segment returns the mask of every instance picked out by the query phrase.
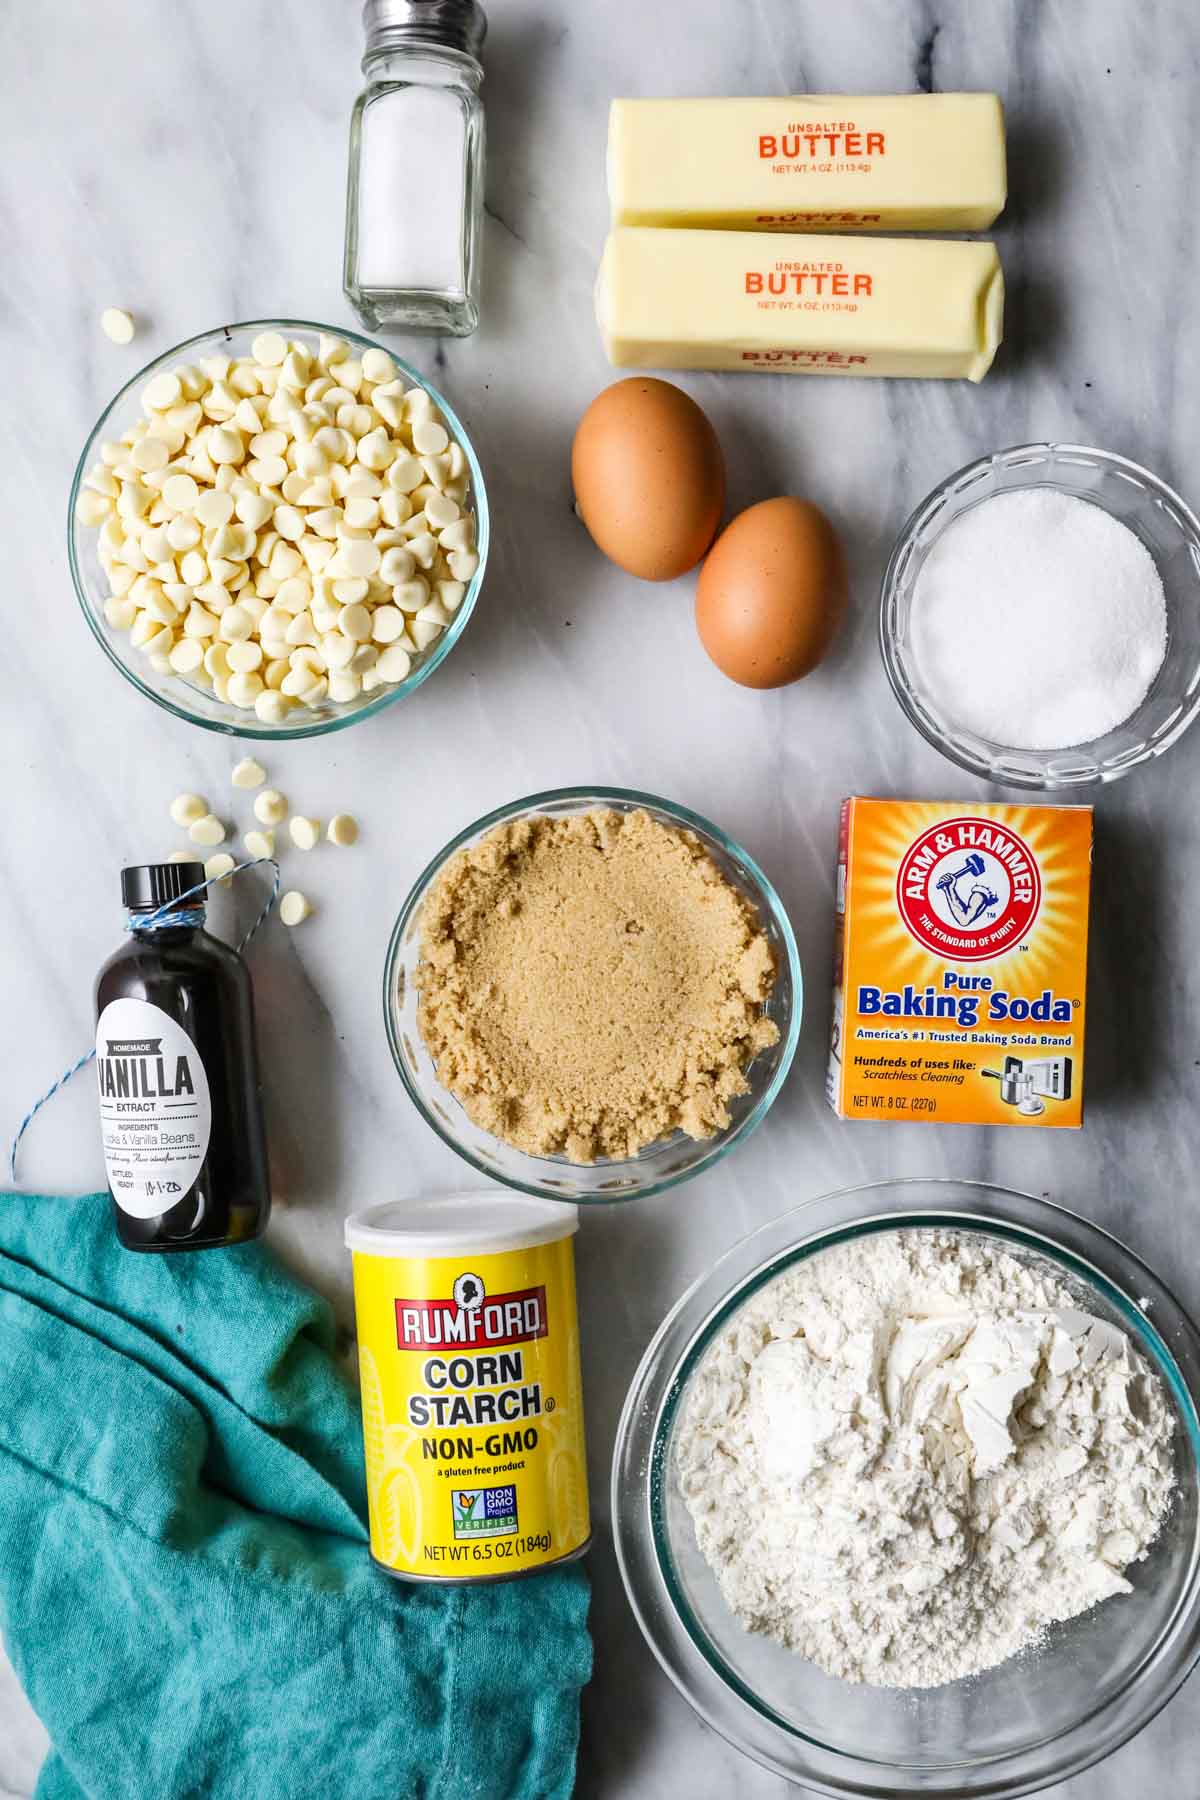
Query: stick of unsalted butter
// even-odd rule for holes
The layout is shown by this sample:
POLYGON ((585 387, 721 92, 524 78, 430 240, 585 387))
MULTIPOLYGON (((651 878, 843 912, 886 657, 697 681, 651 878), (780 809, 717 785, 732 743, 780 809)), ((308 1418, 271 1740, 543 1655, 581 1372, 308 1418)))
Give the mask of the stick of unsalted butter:
POLYGON ((620 228, 607 239, 597 281, 596 310, 606 352, 614 366, 983 379, 1002 337, 1003 277, 995 246, 989 242, 766 235, 745 232, 620 228))
POLYGON ((1001 101, 989 92, 930 95, 616 100, 611 106, 608 145, 608 180, 613 224, 781 231, 979 230, 989 228, 1004 206, 1006 195, 1005 133, 1001 101))

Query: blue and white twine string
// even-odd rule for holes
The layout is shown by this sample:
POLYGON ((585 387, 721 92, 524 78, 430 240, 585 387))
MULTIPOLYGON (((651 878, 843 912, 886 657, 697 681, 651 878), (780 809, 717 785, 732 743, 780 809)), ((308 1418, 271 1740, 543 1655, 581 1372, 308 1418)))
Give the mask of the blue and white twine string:
MULTIPOLYGON (((245 950, 251 940, 267 920, 277 901, 281 880, 279 865, 274 857, 264 857, 237 864, 223 875, 206 878, 148 915, 139 913, 130 918, 125 929, 129 931, 190 926, 195 927, 203 923, 203 908, 183 905, 187 900, 206 891, 217 881, 226 882, 253 868, 269 864, 274 873, 270 895, 256 919, 237 945, 239 953, 245 950)), ((10 1178, 15 1185, 18 1151, 23 1137, 37 1115, 67 1083, 94 1060, 96 1052, 93 1047, 62 1073, 28 1111, 17 1130, 10 1149, 10 1178)))

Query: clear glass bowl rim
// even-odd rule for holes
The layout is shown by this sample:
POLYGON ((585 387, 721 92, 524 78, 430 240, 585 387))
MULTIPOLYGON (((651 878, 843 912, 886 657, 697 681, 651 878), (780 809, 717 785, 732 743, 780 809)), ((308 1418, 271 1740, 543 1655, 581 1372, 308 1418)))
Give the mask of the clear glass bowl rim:
MULTIPOLYGON (((1179 739, 1200 712, 1200 686, 1191 703, 1166 731, 1144 743, 1140 750, 1106 766, 1093 758, 1084 766, 1081 761, 1091 746, 1084 745, 1053 752, 1015 752, 1010 746, 994 745, 997 755, 1080 754, 1080 771, 1049 778, 996 764, 946 736, 920 714, 897 662, 891 619, 900 563, 919 528, 950 492, 993 467, 1022 459, 1033 466, 1056 455, 1091 459, 1095 465, 1115 469, 1135 477, 1159 494, 1182 519, 1196 547, 1200 550, 1200 520, 1180 495, 1156 473, 1131 459, 1097 447, 1049 439, 1016 445, 981 455, 952 472, 927 493, 910 514, 897 535, 882 578, 878 622, 880 650, 889 685, 904 714, 920 735, 946 758, 968 772, 1004 786, 1051 792, 1111 782, 1165 752, 1179 739)), ((1051 481, 1028 483, 1073 492, 1066 484, 1051 481)))
POLYGON ((610 1493, 614 1546, 627 1597, 647 1643, 670 1680, 707 1723, 753 1760, 824 1795, 896 1800, 907 1794, 940 1795, 945 1800, 988 1795, 991 1800, 1033 1792, 1093 1767, 1142 1730, 1174 1696, 1200 1660, 1200 1541, 1193 1546, 1188 1582, 1165 1629, 1120 1693, 1052 1738, 986 1759, 912 1768, 853 1755, 803 1734, 755 1696, 717 1652, 678 1586, 661 1521, 668 1464, 667 1440, 688 1379, 722 1322, 786 1267, 832 1245, 876 1232, 925 1226, 988 1232, 1048 1258, 1099 1291, 1116 1308, 1169 1387, 1186 1427, 1192 1484, 1200 1478, 1200 1421, 1196 1399, 1156 1327, 1129 1295, 1148 1291, 1156 1307, 1172 1309, 1172 1330, 1181 1333, 1200 1368, 1200 1330, 1164 1281, 1120 1239, 1066 1206, 982 1180, 898 1177, 828 1192, 790 1209, 744 1236, 689 1286, 667 1314, 641 1358, 622 1408, 614 1445, 610 1493), (702 1659, 733 1703, 720 1719, 691 1690, 677 1650, 681 1647, 702 1659), (768 1734, 779 1734, 793 1754, 802 1749, 816 1760, 810 1769, 772 1755, 768 1734), (666 1597, 641 1590, 633 1572, 635 1563, 650 1566, 666 1597), (1123 1717, 1105 1733, 1099 1727, 1119 1705, 1123 1717), (682 1628, 683 1640, 668 1643, 672 1618, 682 1628), (746 1742, 747 1714, 748 1710, 758 1741, 746 1742), (1099 1265, 1099 1258, 1119 1268, 1119 1280, 1099 1265), (766 1239, 772 1247, 765 1257, 754 1257, 766 1239), (1171 1667, 1160 1667, 1169 1650, 1171 1667))
POLYGON ((287 742, 343 730, 375 715, 422 686, 456 645, 473 612, 486 568, 490 538, 490 513, 482 470, 469 436, 450 403, 428 379, 384 344, 353 329, 297 318, 269 318, 228 322, 196 334, 166 350, 144 365, 115 392, 88 434, 74 471, 68 503, 67 524, 68 561, 76 596, 91 633, 117 671, 146 699, 188 724, 223 735, 270 742, 287 742), (97 454, 107 423, 131 394, 161 369, 207 347, 210 353, 235 333, 270 331, 328 334, 363 349, 383 349, 407 381, 428 391, 462 446, 471 476, 472 500, 476 516, 478 566, 451 626, 431 652, 406 679, 353 711, 305 724, 270 728, 262 726, 251 709, 242 719, 217 720, 203 717, 150 686, 118 656, 99 615, 89 602, 85 578, 77 560, 75 506, 84 479, 97 454))
MULTIPOLYGON (((622 1204, 661 1193, 711 1168, 756 1129, 774 1102, 789 1073, 799 1039, 803 1013, 803 980, 798 948, 788 914, 777 891, 753 857, 711 821, 681 804, 642 790, 585 784, 541 791, 501 805, 463 828, 424 868, 405 899, 389 939, 383 975, 383 1011, 389 1049, 408 1096, 423 1119, 447 1146, 487 1179, 536 1196, 582 1206, 622 1204), (713 841, 724 853, 747 868, 784 942, 792 986, 793 1002, 786 1035, 773 1078, 753 1108, 729 1132, 709 1141, 709 1153, 691 1166, 624 1194, 558 1195, 539 1184, 504 1175, 477 1160, 432 1114, 408 1072, 398 1039, 392 1004, 395 974, 405 933, 428 887, 448 860, 464 845, 490 829, 524 813, 576 802, 601 806, 614 802, 631 809, 643 806, 658 809, 681 826, 713 841)), ((636 1158, 629 1162, 597 1165, 606 1168, 636 1166, 636 1158)))

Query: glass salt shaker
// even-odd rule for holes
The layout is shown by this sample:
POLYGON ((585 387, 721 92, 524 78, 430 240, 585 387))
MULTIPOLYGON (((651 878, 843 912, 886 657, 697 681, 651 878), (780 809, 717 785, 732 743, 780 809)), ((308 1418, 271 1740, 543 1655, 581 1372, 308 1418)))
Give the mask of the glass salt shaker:
POLYGON ((479 322, 479 274, 485 150, 484 111, 478 94, 483 72, 478 57, 488 24, 479 0, 366 0, 363 17, 367 40, 362 66, 366 82, 352 115, 343 289, 366 326, 469 335, 479 322))

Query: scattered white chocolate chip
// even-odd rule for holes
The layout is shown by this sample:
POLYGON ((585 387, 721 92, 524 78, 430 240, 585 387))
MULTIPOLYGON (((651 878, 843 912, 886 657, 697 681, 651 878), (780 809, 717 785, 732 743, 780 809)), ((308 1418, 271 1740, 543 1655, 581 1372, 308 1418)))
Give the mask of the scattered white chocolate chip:
POLYGON ((304 894, 296 890, 291 890, 284 894, 280 902, 280 917, 283 924, 288 927, 296 927, 311 915, 312 907, 304 894))
POLYGON ((285 796, 276 789, 268 788, 257 794, 253 803, 253 812, 260 823, 269 826, 280 825, 288 816, 288 802, 285 796))
POLYGON ((170 817, 175 824, 181 827, 187 827, 209 814, 208 802, 199 795, 188 793, 180 793, 170 804, 170 817))
POLYGON ((275 835, 273 830, 262 831, 253 829, 244 834, 243 841, 247 853, 255 858, 272 858, 275 853, 275 835))
POLYGON ((403 680, 444 630, 478 568, 474 519, 466 504, 470 465, 425 388, 406 389, 389 354, 370 348, 355 358, 343 342, 324 333, 308 342, 264 330, 243 357, 221 353, 151 376, 140 395, 145 415, 118 438, 100 445, 99 459, 80 484, 75 513, 81 526, 98 531, 98 555, 110 589, 102 604, 106 624, 143 651, 154 670, 203 688, 271 725, 285 725, 296 707, 356 705, 362 695, 403 680), (361 663, 353 646, 389 646, 396 654, 361 663), (318 652, 300 668, 287 654, 298 647, 318 652), (218 664, 211 653, 222 646, 231 652, 218 664))
POLYGON ((234 767, 231 777, 233 786, 242 789, 251 789, 261 786, 266 778, 266 770, 253 758, 248 757, 241 760, 234 767))
POLYGON ((351 815, 339 812, 330 819, 326 834, 329 841, 338 846, 347 847, 356 843, 359 833, 359 829, 356 819, 351 815))
POLYGON ((101 328, 107 337, 117 345, 126 345, 132 341, 135 331, 134 319, 130 313, 123 308, 110 307, 103 310, 100 317, 101 328))
POLYGON ((195 851, 183 850, 170 853, 168 860, 173 863, 194 863, 198 861, 195 851))
POLYGON ((226 888, 230 885, 228 877, 236 865, 234 857, 224 851, 207 858, 204 864, 205 876, 209 881, 217 881, 226 888))
POLYGON ((223 842, 226 836, 226 829, 222 822, 211 813, 207 813, 192 822, 189 828, 189 836, 194 843, 204 846, 213 847, 223 842))
POLYGON ((289 822, 289 834, 296 847, 305 850, 312 850, 320 840, 320 821, 296 814, 289 822))

